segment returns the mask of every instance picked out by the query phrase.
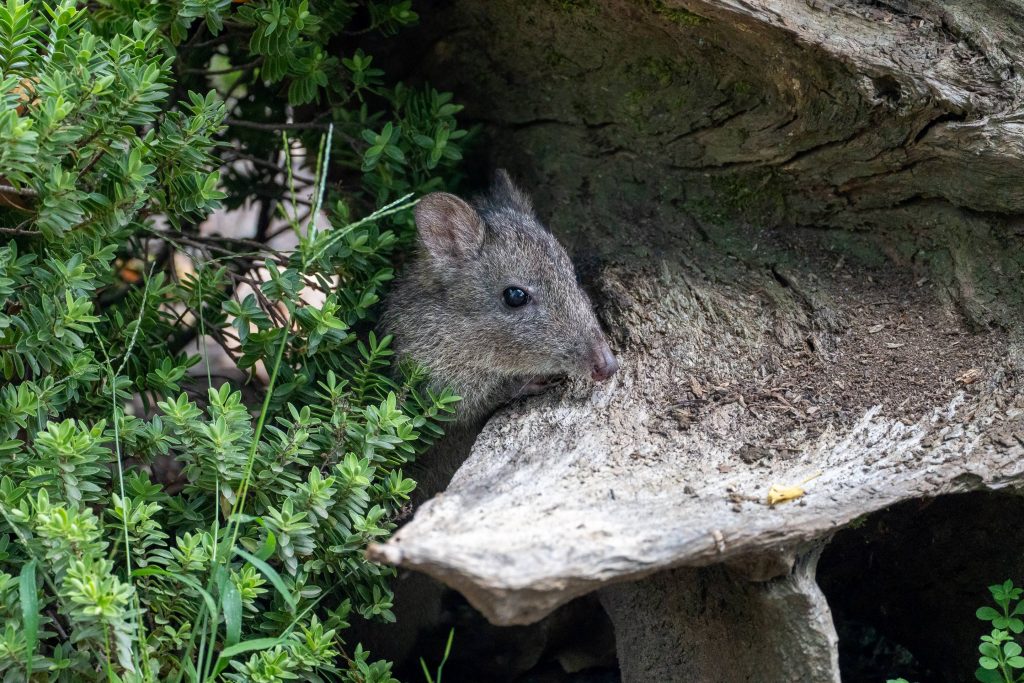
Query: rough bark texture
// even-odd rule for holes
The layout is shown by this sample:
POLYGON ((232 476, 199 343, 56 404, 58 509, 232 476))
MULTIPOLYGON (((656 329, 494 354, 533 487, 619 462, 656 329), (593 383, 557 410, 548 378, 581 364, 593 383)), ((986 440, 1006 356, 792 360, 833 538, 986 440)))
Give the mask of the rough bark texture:
MULTIPOLYGON (((1024 10, 1010 2, 612 1, 519 2, 466 0, 424 10, 434 32, 418 68, 461 94, 470 116, 485 124, 495 163, 510 166, 533 191, 543 219, 592 267, 584 269, 624 368, 606 388, 582 384, 511 407, 491 419, 446 493, 424 506, 392 540, 371 550, 376 558, 423 571, 458 589, 495 623, 531 623, 577 595, 670 569, 733 562, 758 580, 787 575, 786 556, 859 517, 903 500, 1019 484, 1024 476, 1024 409, 1019 380, 1024 163, 1024 117, 1020 103, 1024 10), (798 500, 771 506, 765 500, 771 485, 795 485, 820 472, 798 500)), ((703 574, 682 570, 619 590, 612 613, 659 600, 693 604, 682 585, 703 574)), ((821 602, 807 581, 776 579, 790 586, 803 586, 806 610, 821 602)), ((794 652, 818 630, 790 635, 794 652)), ((683 623, 670 638, 703 638, 683 623)), ((834 662, 834 647, 822 640, 825 661, 834 662)))

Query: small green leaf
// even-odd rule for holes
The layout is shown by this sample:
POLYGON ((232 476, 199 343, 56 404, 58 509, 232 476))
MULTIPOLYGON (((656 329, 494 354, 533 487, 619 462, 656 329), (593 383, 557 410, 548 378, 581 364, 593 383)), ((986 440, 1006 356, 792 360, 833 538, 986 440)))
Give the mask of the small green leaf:
POLYGON ((976 617, 981 620, 987 621, 991 621, 1000 617, 1001 617, 1001 614, 991 607, 981 607, 976 612, 976 617))
POLYGON ((267 536, 264 542, 256 552, 255 555, 260 559, 265 561, 273 555, 276 549, 276 535, 269 529, 265 529, 267 536))
POLYGON ((1001 673, 997 671, 982 669, 984 668, 980 668, 975 671, 975 679, 981 683, 1006 683, 1001 673))
POLYGON ((401 149, 392 145, 390 145, 384 148, 384 153, 391 158, 396 161, 400 163, 405 163, 405 158, 404 154, 401 149))
POLYGON ((254 555, 245 551, 240 548, 235 548, 234 553, 245 559, 255 567, 261 571, 274 586, 280 595, 294 612, 297 606, 296 602, 279 574, 268 564, 254 555))
POLYGON ((982 656, 979 660, 979 665, 983 668, 989 670, 994 670, 998 667, 998 663, 994 658, 982 656))

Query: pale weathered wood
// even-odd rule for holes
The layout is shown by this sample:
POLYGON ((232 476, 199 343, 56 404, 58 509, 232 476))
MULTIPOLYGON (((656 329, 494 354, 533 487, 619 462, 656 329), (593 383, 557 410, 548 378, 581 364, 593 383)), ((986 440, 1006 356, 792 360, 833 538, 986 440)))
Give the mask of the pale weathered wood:
MULTIPOLYGON (((1002 367, 1009 349, 997 334, 981 340, 961 334, 949 339, 978 347, 960 363, 939 370, 950 395, 911 422, 901 421, 898 401, 908 400, 902 377, 882 378, 865 389, 872 404, 853 417, 836 411, 835 396, 793 403, 799 392, 771 389, 771 385, 796 386, 811 392, 841 393, 836 385, 855 387, 860 371, 872 372, 873 357, 841 367, 799 348, 799 335, 777 329, 777 312, 676 275, 665 272, 631 282, 632 308, 620 313, 634 341, 622 354, 623 370, 607 388, 581 383, 565 394, 544 396, 504 411, 489 422, 446 492, 428 503, 385 545, 372 548, 373 557, 425 571, 460 590, 495 623, 529 623, 566 601, 606 583, 635 579, 675 566, 703 566, 753 554, 778 551, 825 535, 859 516, 903 499, 1016 483, 1024 474, 1024 448, 1013 438, 992 433, 1024 434, 1024 408, 1016 375, 1002 367), (820 472, 799 501, 770 506, 765 502, 770 485, 794 485, 820 472), (955 383, 976 361, 979 380, 970 385, 955 383), (792 412, 810 411, 808 420, 791 422, 792 412), (690 417, 679 411, 692 405, 698 408, 690 417), (778 338, 796 340, 787 347, 778 338)), ((907 363, 935 364, 944 348, 923 349, 921 336, 956 331, 953 318, 948 330, 923 327, 907 338, 884 331, 817 335, 817 344, 837 359, 860 353, 863 340, 882 334, 876 353, 904 356, 907 363)), ((827 308, 830 316, 855 304, 839 301, 827 308)), ((888 288, 867 290, 879 297, 894 296, 888 288)), ((894 324, 883 307, 877 319, 894 324)))

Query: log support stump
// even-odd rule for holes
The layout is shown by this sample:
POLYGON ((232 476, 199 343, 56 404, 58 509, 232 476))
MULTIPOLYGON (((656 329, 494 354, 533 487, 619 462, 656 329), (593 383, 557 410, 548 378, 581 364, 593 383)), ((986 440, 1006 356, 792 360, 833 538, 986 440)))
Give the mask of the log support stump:
POLYGON ((635 582, 610 586, 599 590, 600 600, 614 623, 619 665, 624 683, 651 681, 751 681, 839 683, 838 642, 828 605, 814 578, 815 569, 820 549, 801 555, 785 575, 756 582, 724 566, 673 569, 635 582))

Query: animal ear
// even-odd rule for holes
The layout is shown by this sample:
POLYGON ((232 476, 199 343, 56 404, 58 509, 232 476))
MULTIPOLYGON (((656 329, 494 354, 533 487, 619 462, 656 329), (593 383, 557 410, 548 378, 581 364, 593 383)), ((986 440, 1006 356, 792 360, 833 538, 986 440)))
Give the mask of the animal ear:
POLYGON ((414 216, 421 243, 433 258, 445 260, 468 258, 476 254, 482 245, 485 233, 485 225, 477 211, 466 202, 452 194, 441 192, 436 192, 424 196, 417 204, 414 210, 414 216))
POLYGON ((494 202, 498 204, 508 205, 521 212, 533 215, 532 203, 528 195, 516 185, 505 169, 497 169, 491 189, 494 202))

